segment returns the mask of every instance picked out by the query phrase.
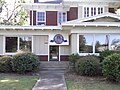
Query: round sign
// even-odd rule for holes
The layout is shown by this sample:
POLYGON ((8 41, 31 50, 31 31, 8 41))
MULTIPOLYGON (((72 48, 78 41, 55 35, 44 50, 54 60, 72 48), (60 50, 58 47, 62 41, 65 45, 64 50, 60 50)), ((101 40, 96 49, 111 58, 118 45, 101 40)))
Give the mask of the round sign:
POLYGON ((58 34, 54 36, 54 40, 56 44, 60 44, 64 41, 64 37, 60 34, 58 34))

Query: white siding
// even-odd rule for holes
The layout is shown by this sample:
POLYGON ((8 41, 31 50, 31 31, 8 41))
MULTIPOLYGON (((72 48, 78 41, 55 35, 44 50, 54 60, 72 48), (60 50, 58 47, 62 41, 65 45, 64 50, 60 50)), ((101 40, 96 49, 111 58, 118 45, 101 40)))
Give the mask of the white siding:
POLYGON ((63 55, 69 55, 70 53, 70 46, 60 46, 60 54, 63 55))
POLYGON ((0 36, 0 55, 4 54, 3 53, 3 36, 0 36))
POLYGON ((71 55, 73 53, 77 53, 77 42, 78 44, 77 39, 77 34, 71 34, 71 55))
POLYGON ((33 53, 37 54, 38 55, 48 55, 48 36, 46 35, 42 35, 38 36, 33 36, 33 53))

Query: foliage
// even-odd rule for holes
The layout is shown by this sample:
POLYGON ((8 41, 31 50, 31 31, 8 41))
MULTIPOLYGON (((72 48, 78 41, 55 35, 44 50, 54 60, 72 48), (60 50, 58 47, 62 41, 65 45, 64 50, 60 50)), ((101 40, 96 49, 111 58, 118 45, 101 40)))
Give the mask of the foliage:
POLYGON ((9 2, 7 2, 0 0, 3 4, 2 5, 1 11, 2 9, 1 14, 4 14, 0 16, 1 20, 0 18, 1 21, 0 22, 1 25, 24 25, 26 23, 28 16, 27 12, 25 10, 21 5, 20 3, 25 3, 25 0, 15 0, 15 1, 12 5, 11 7, 8 3, 9 2))
POLYGON ((12 57, 10 56, 2 56, 4 57, 0 57, 0 72, 11 72, 12 70, 11 65, 12 57))
POLYGON ((40 65, 38 57, 35 55, 31 53, 18 53, 20 54, 15 54, 17 55, 13 56, 12 65, 12 69, 14 72, 23 73, 34 71, 37 71, 35 70, 39 69, 39 63, 40 65))
POLYGON ((77 60, 78 58, 79 60, 79 55, 77 54, 71 54, 69 57, 69 61, 70 65, 74 71, 75 68, 75 64, 77 60))
POLYGON ((106 59, 104 58, 107 57, 109 55, 116 53, 119 53, 120 55, 120 51, 107 50, 103 51, 100 53, 100 55, 101 60, 102 60, 106 59))
POLYGON ((112 54, 108 56, 104 59, 102 63, 103 65, 103 71, 104 77, 105 75, 108 79, 109 80, 118 81, 116 80, 120 79, 120 54, 115 53, 113 54, 112 54))
POLYGON ((85 56, 81 58, 76 62, 75 69, 77 73, 83 76, 94 76, 102 74, 101 73, 100 59, 98 57, 94 56, 93 56, 87 55, 89 56, 85 56))

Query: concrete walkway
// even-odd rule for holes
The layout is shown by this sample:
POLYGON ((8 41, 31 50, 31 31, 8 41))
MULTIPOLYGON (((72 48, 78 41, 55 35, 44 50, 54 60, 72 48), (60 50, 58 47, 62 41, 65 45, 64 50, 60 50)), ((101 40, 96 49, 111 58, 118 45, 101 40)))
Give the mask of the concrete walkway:
POLYGON ((40 74, 40 78, 35 85, 32 90, 67 90, 66 84, 65 81, 64 74, 63 73, 59 73, 45 72, 47 73, 42 73, 40 74))

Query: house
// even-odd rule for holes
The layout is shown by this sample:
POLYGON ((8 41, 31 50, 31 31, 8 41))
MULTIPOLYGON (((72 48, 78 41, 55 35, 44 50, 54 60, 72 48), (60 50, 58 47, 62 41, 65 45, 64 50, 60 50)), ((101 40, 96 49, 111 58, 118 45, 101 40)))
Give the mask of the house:
POLYGON ((43 0, 34 0, 34 2, 32 3, 22 3, 21 5, 27 10, 30 15, 30 25, 28 26, 0 26, 0 55, 13 55, 17 53, 15 52, 22 51, 27 51, 34 53, 39 56, 40 60, 45 61, 67 61, 70 54, 75 53, 77 53, 82 56, 82 55, 86 55, 91 54, 99 55, 99 52, 105 50, 105 49, 114 50, 120 50, 120 15, 115 14, 115 10, 120 4, 120 0, 43 0))

